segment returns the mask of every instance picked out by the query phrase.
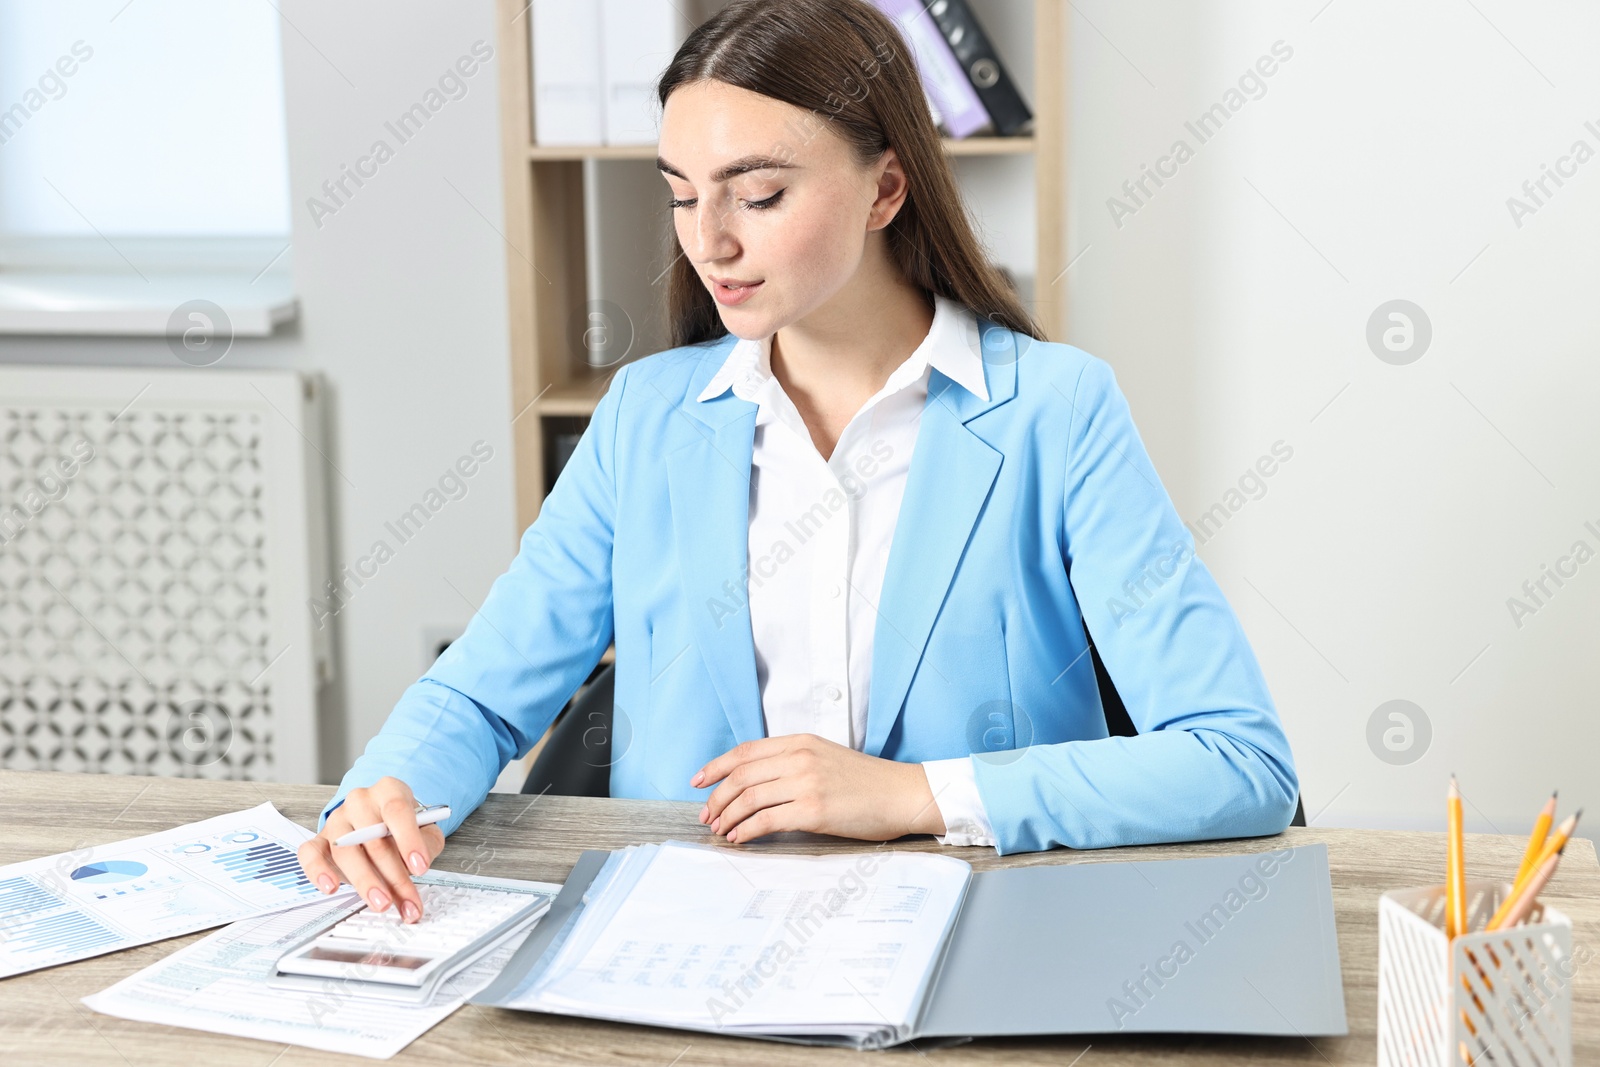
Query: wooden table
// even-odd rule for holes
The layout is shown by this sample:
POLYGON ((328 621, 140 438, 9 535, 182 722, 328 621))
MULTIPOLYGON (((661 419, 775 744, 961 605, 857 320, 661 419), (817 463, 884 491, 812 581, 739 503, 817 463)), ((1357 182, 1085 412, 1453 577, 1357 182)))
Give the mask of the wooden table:
MULTIPOLYGON (((955 1047, 919 1050, 936 1063, 1232 1065, 1238 1063, 1375 1064, 1379 893, 1390 889, 1440 882, 1446 861, 1443 833, 1291 829, 1283 837, 1084 852, 1062 850, 998 858, 990 848, 950 849, 976 867, 1172 858, 1323 842, 1328 845, 1350 1035, 1309 1039, 1102 1035, 981 1040, 955 1047)), ((287 1067, 304 1064, 372 1062, 295 1047, 116 1019, 91 1012, 78 1001, 204 935, 197 934, 0 981, 0 1053, 4 1067, 39 1064, 233 1064, 287 1067)), ((271 800, 288 818, 313 828, 331 787, 0 771, 0 864, 151 833, 271 800)), ((409 1046, 394 1062, 421 1064, 611 1064, 641 1067, 866 1063, 869 1056, 908 1055, 908 1050, 870 1054, 467 1006, 409 1046)), ((714 841, 689 803, 492 795, 450 839, 437 867, 561 883, 582 850, 668 839, 714 841)), ((1591 841, 1574 840, 1545 898, 1571 916, 1578 969, 1574 978, 1574 1063, 1600 1064, 1600 870, 1591 841)), ((1494 877, 1515 870, 1523 842, 1493 835, 1468 835, 1469 877, 1494 877)), ((745 847, 802 852, 844 851, 872 846, 811 835, 785 834, 745 847)), ((930 837, 912 837, 896 844, 905 849, 940 850, 930 837)))

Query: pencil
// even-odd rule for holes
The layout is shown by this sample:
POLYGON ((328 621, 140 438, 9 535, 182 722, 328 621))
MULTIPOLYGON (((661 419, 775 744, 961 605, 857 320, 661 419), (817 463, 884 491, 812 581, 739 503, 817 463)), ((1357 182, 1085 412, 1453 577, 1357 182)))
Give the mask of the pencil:
POLYGON ((1534 874, 1523 885, 1520 891, 1513 894, 1502 908, 1505 913, 1503 918, 1497 915, 1486 928, 1486 932, 1516 926, 1528 916, 1537 902, 1537 897, 1556 872, 1564 846, 1539 865, 1534 874))
POLYGON ((1455 775, 1452 774, 1447 798, 1448 824, 1445 933, 1450 940, 1467 932, 1465 915, 1466 899, 1464 857, 1462 800, 1455 775))
POLYGON ((1514 884, 1523 881, 1534 868, 1546 842, 1556 808, 1557 793, 1553 793, 1540 812, 1533 827, 1524 856, 1513 880, 1514 884))
POLYGON ((1500 929, 1512 907, 1522 894, 1522 890, 1526 887, 1550 858, 1558 854, 1565 846, 1575 828, 1582 813, 1582 808, 1561 823, 1546 843, 1534 867, 1536 873, 1516 884, 1486 925, 1485 931, 1500 929))

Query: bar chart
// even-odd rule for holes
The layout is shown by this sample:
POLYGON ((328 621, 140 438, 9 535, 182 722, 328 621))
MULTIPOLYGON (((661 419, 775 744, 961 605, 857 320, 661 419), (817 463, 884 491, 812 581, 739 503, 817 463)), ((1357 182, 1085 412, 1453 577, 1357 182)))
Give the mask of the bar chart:
POLYGON ((0 935, 10 952, 21 955, 88 952, 119 943, 123 938, 78 909, 62 905, 61 901, 28 878, 18 877, 0 880, 0 935))
POLYGON ((241 883, 261 882, 304 895, 316 895, 317 891, 306 878, 296 854, 275 841, 260 840, 240 848, 218 853, 213 861, 226 870, 234 881, 241 883))

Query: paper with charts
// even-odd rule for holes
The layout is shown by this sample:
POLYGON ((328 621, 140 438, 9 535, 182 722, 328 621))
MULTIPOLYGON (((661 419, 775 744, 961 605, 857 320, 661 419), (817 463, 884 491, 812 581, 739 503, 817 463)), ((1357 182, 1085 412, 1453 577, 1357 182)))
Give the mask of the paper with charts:
POLYGON ((269 801, 252 809, 216 817, 159 833, 0 867, 0 978, 173 937, 274 911, 322 897, 319 891, 304 878, 295 849, 314 834, 284 817, 269 801))

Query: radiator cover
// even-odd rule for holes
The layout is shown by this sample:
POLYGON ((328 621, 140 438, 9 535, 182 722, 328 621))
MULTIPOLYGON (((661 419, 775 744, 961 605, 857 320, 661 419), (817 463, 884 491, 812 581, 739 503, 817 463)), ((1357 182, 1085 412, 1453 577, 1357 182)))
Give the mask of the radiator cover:
POLYGON ((332 677, 331 633, 314 625, 308 605, 329 575, 319 392, 315 378, 292 372, 0 366, 0 764, 3 768, 310 782, 318 779, 318 688, 332 677))

